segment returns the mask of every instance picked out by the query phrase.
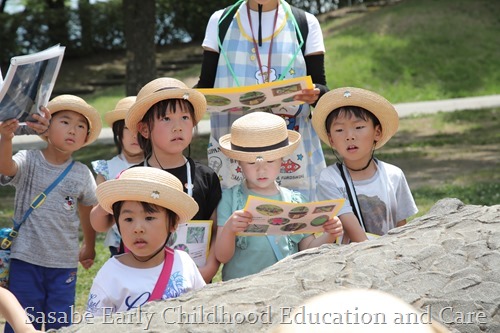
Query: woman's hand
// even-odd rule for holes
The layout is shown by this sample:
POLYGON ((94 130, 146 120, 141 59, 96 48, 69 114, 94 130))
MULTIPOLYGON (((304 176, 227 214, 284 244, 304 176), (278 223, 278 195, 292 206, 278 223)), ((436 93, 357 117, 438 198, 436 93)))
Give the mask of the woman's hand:
POLYGON ((318 88, 314 88, 312 89, 305 89, 301 91, 301 93, 294 96, 294 100, 298 101, 302 101, 308 104, 312 104, 316 103, 319 97, 320 93, 320 89, 318 88))

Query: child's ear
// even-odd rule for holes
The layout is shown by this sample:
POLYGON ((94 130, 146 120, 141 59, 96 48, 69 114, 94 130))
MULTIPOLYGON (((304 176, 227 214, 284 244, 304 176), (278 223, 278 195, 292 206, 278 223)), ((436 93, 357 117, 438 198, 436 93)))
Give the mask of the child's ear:
POLYGON ((175 221, 170 221, 169 224, 169 228, 171 233, 175 232, 179 223, 179 218, 180 217, 176 216, 175 221))
POLYGON ((328 138, 330 146, 331 147, 333 147, 334 143, 334 142, 330 134, 331 133, 327 133, 328 138))
POLYGON ((381 139, 382 133, 382 129, 380 124, 375 126, 375 130, 374 141, 378 141, 377 142, 381 139))
POLYGON ((139 122, 137 125, 138 133, 140 133, 144 138, 149 139, 149 135, 150 133, 149 128, 146 123, 142 122, 139 122))

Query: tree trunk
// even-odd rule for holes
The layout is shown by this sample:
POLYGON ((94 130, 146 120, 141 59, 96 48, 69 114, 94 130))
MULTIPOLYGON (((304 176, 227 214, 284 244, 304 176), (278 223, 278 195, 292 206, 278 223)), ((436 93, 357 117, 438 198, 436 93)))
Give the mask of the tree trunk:
POLYGON ((155 45, 155 0, 144 1, 140 0, 123 0, 124 24, 124 32, 126 44, 126 56, 127 60, 126 73, 126 96, 136 95, 139 90, 147 83, 156 78, 156 68, 155 45))
POLYGON ((50 44, 55 44, 59 43, 62 45, 70 45, 69 41, 68 32, 68 14, 65 7, 64 0, 46 0, 45 3, 48 14, 47 24, 49 28, 48 33, 50 44))
POLYGON ((78 0, 78 14, 80 19, 81 27, 81 41, 82 45, 81 54, 84 55, 90 54, 92 51, 92 8, 89 0, 78 0))

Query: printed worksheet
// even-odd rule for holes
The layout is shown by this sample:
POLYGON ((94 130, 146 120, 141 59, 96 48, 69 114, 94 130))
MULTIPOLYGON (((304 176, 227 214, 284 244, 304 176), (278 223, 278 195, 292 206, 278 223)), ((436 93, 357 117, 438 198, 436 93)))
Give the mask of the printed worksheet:
POLYGON ((193 220, 186 223, 180 223, 177 228, 177 229, 170 237, 167 246, 173 249, 185 251, 189 254, 198 267, 204 266, 209 252, 209 247, 211 239, 212 225, 213 221, 209 220, 193 220))
POLYGON ((304 102, 294 101, 294 96, 300 93, 304 89, 313 89, 314 87, 310 76, 306 76, 296 78, 249 86, 226 88, 196 89, 205 95, 207 102, 207 112, 214 112, 254 111, 270 111, 270 109, 292 105, 302 104, 304 102))
POLYGON ((343 205, 346 199, 335 199, 315 202, 301 203, 292 203, 262 198, 250 195, 244 209, 253 215, 253 221, 244 232, 237 234, 241 236, 264 235, 278 235, 304 233, 317 233, 323 231, 322 227, 324 223, 336 215, 343 205))

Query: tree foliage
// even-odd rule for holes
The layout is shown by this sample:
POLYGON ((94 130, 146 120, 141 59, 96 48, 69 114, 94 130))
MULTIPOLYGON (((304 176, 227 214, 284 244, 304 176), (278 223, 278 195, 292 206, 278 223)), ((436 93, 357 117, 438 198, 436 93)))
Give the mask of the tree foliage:
MULTIPOLYGON (((126 46, 124 33, 126 21, 133 20, 135 15, 140 15, 145 8, 139 7, 134 15, 128 14, 125 18, 122 9, 123 2, 119 0, 96 1, 92 3, 88 0, 76 0, 77 8, 70 7, 70 0, 22 0, 25 7, 24 11, 16 14, 7 14, 2 11, 10 0, 0 0, 0 62, 5 63, 13 56, 35 52, 46 48, 58 43, 66 46, 66 56, 81 56, 106 50, 125 50, 126 46)), ((155 3, 155 19, 154 42, 158 46, 202 40, 204 36, 206 25, 212 13, 217 10, 234 4, 236 0, 214 0, 210 1, 188 0, 146 0, 155 3)), ((323 13, 332 10, 340 4, 344 5, 364 2, 361 0, 288 0, 289 3, 315 14, 323 13)), ((139 25, 135 27, 135 34, 146 36, 145 26, 139 25)))

